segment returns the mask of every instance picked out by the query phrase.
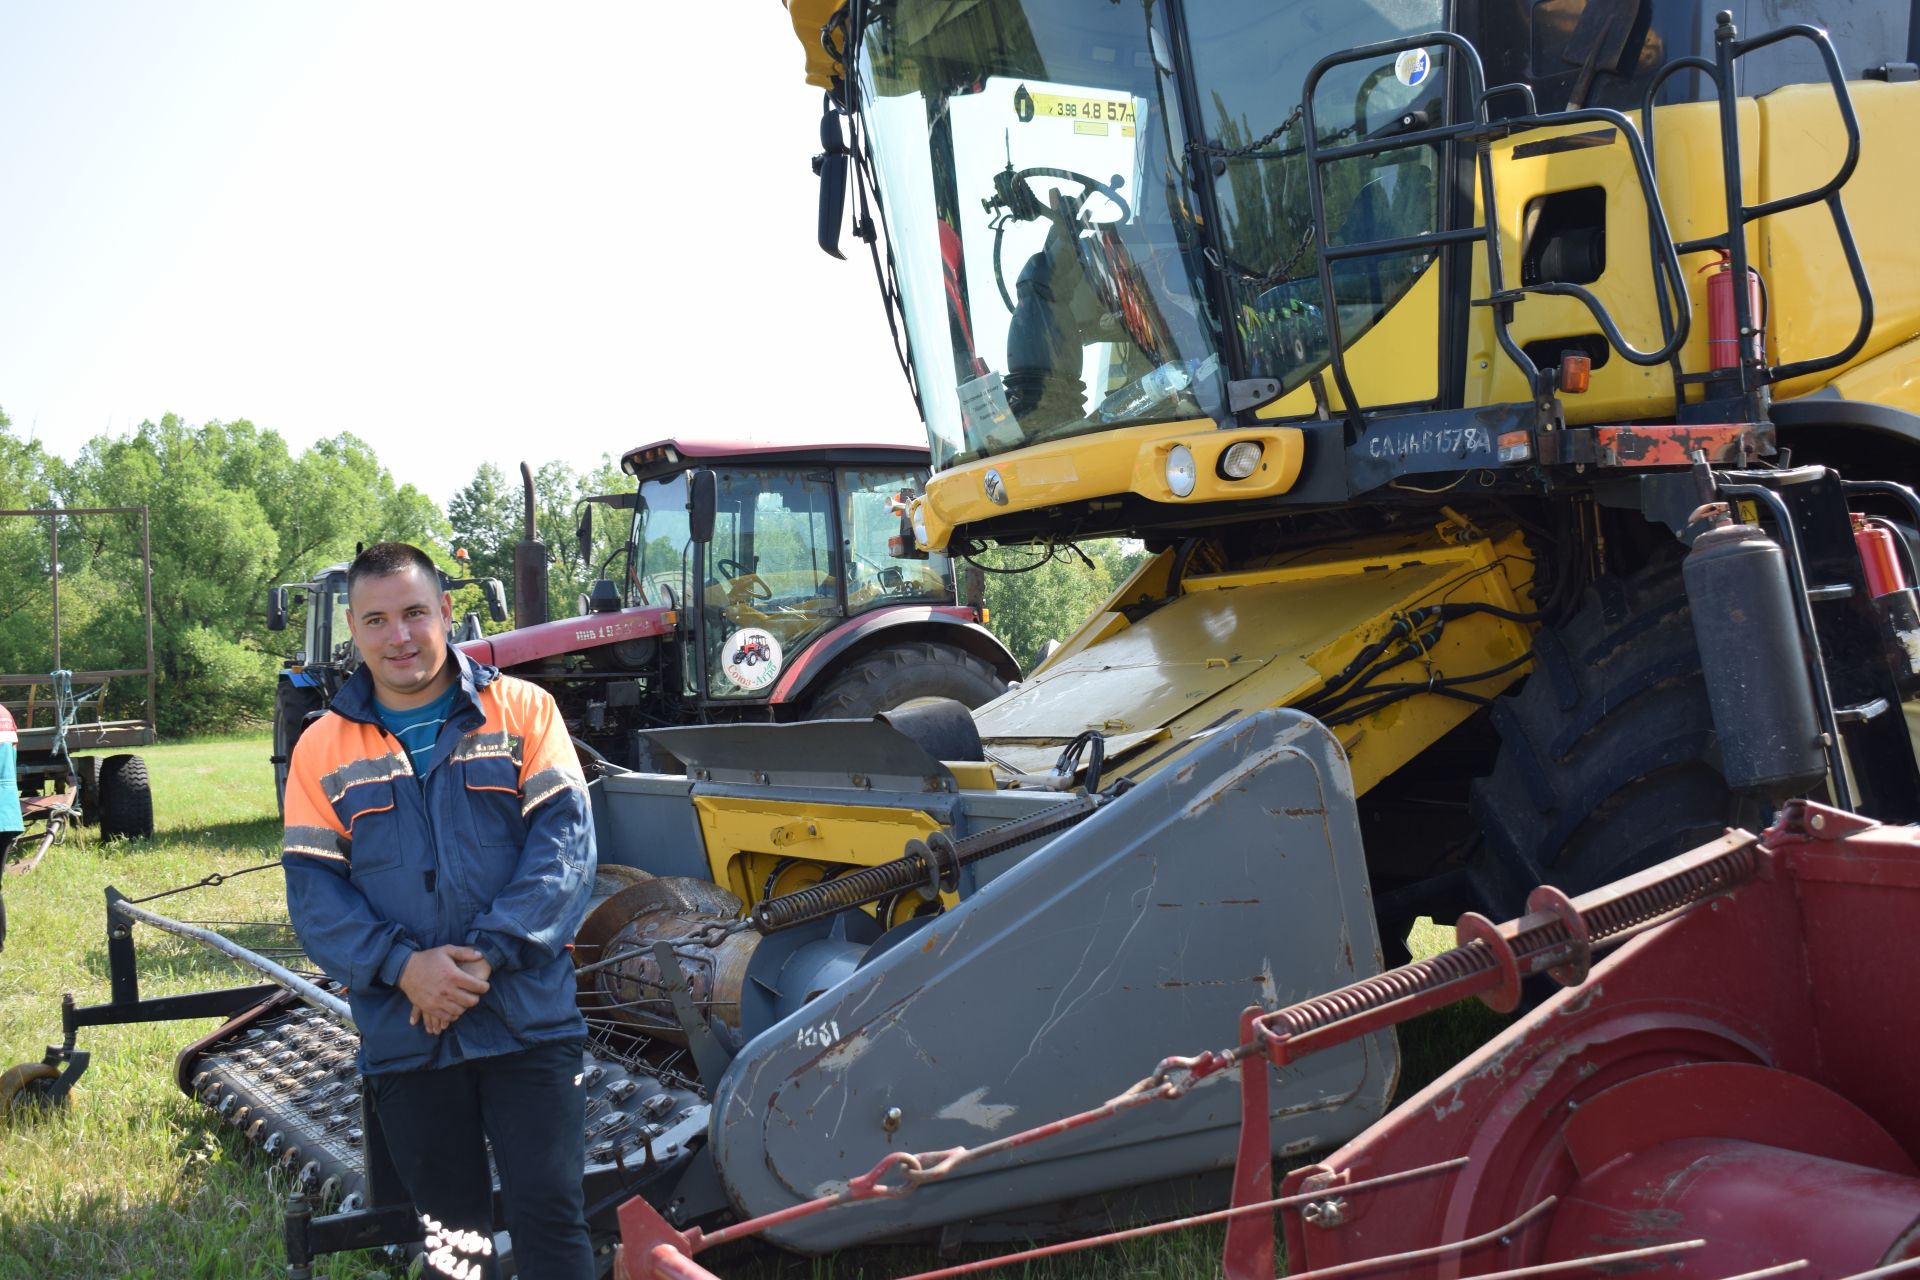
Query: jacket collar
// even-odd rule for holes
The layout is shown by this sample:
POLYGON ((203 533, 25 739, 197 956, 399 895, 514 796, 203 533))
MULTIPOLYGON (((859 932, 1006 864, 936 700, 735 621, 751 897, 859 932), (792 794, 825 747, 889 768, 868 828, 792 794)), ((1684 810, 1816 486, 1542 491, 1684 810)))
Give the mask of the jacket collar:
MULTIPOLYGON (((449 645, 449 657, 456 665, 456 679, 455 715, 462 709, 471 709, 474 715, 483 719, 485 714, 479 699, 479 693, 501 674, 497 667, 472 660, 457 646, 449 645)), ((368 724, 378 725, 372 678, 364 664, 356 668, 332 700, 330 708, 349 719, 368 724)))

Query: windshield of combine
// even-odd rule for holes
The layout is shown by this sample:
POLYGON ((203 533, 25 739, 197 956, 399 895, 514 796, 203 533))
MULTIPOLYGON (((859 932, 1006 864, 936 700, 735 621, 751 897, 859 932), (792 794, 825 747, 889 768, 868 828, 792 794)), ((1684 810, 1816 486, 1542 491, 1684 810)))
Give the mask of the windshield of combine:
POLYGON ((1177 158, 1184 147, 1160 11, 1139 5, 903 0, 871 7, 861 36, 861 89, 936 468, 1047 439, 1134 423, 1213 414, 1221 406, 1223 377, 1203 309, 1198 246, 1191 240, 1177 158))
MULTIPOLYGON (((1289 389, 1325 363, 1327 343, 1298 121, 1288 124, 1309 67, 1326 53, 1444 25, 1442 0, 1213 0, 1185 5, 1199 127, 1190 126, 1165 5, 1094 0, 881 0, 866 7, 859 45, 858 85, 936 469, 1041 441, 1140 423, 1208 416, 1223 420, 1226 377, 1278 378, 1289 389), (1207 294, 1208 262, 1223 275, 1244 370, 1223 367, 1221 325, 1207 294), (1218 200, 1218 227, 1208 227, 1207 201, 1218 200), (1211 186, 1204 194, 1190 186, 1195 171, 1211 186)), ((1326 173, 1329 235, 1334 244, 1420 233, 1437 225, 1435 161, 1423 150, 1340 162, 1326 173)), ((1315 106, 1323 143, 1358 139, 1439 98, 1441 52, 1343 68, 1323 81, 1315 106)), ((1348 343, 1402 293, 1425 264, 1425 254, 1341 264, 1335 282, 1348 343)))

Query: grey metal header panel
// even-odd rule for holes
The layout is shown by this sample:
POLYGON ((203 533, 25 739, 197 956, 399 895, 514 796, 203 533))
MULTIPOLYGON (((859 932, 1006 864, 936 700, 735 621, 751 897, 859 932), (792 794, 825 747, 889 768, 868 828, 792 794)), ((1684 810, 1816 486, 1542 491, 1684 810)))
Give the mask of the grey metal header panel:
POLYGON ((644 736, 685 763, 690 776, 696 781, 790 787, 844 787, 913 793, 958 791, 955 775, 909 738, 880 719, 865 720, 829 720, 784 724, 709 725, 647 731, 644 736))

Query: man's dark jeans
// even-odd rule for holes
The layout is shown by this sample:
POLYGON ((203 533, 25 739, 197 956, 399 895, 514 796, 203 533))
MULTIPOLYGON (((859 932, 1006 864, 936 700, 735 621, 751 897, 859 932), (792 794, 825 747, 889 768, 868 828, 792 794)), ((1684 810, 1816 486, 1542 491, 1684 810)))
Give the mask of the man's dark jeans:
POLYGON ((417 1211, 452 1230, 490 1235, 493 1228, 491 1186, 482 1135, 492 1143, 516 1265, 521 1280, 591 1280, 596 1271, 583 1213, 584 1090, 580 1085, 583 1042, 568 1040, 437 1070, 380 1074, 366 1078, 393 1161, 417 1211))

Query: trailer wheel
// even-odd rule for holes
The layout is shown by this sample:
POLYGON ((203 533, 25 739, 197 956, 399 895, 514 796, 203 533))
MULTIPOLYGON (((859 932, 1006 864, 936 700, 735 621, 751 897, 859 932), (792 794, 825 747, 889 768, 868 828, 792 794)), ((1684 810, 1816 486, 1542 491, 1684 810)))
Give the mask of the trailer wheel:
POLYGON ((1471 873, 1481 908, 1496 919, 1523 913, 1525 896, 1535 884, 1550 883, 1569 894, 1581 893, 1711 840, 1730 826, 1765 822, 1766 801, 1731 792, 1724 778, 1677 554, 1628 577, 1603 579, 1589 590, 1580 610, 1565 626, 1535 636, 1536 668, 1519 691, 1496 701, 1491 718, 1501 740, 1492 772, 1472 785, 1470 809, 1485 840, 1485 853, 1471 873))
POLYGON ((54 1067, 43 1062, 19 1064, 0 1074, 0 1124, 21 1116, 32 1109, 50 1109, 64 1100, 51 1093, 51 1086, 60 1074, 54 1067))
POLYGON ((281 680, 276 691, 272 759, 274 770, 277 809, 282 820, 285 815, 285 793, 292 752, 307 723, 307 718, 312 712, 324 709, 325 703, 318 689, 281 680))
POLYGON ((130 754, 108 756, 101 764, 99 781, 101 835, 107 839, 152 837, 154 829, 152 801, 147 769, 141 756, 130 754))
POLYGON ((1005 692, 1006 684, 986 661, 957 647, 937 642, 907 642, 870 652, 855 660, 831 678, 809 702, 805 719, 864 718, 926 699, 942 698, 957 700, 969 708, 977 707, 1005 692))

